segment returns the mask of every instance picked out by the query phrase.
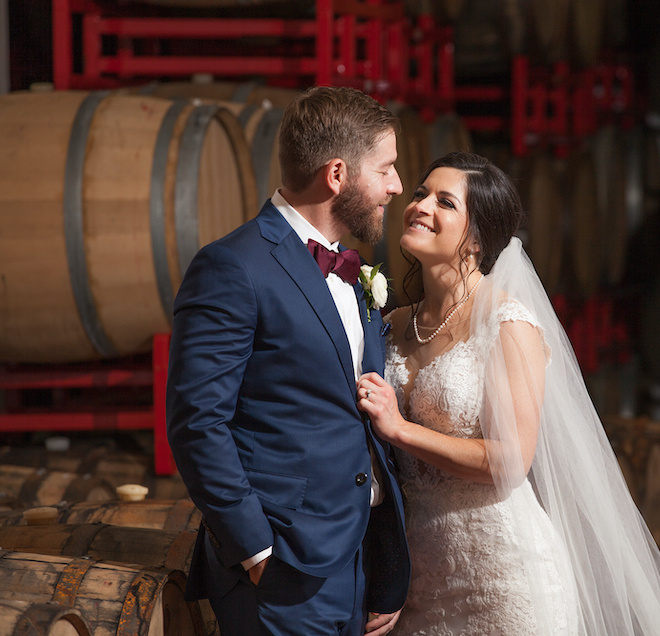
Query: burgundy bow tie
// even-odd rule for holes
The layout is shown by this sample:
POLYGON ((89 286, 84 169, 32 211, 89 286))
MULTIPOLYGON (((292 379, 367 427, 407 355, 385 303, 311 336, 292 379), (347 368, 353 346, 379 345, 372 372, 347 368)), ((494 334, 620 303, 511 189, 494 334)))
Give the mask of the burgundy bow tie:
POLYGON ((357 282, 360 269, 360 258, 359 253, 355 250, 347 249, 339 253, 329 250, 319 243, 311 239, 307 243, 308 249, 317 262, 325 278, 331 272, 335 273, 345 281, 353 285, 357 282))

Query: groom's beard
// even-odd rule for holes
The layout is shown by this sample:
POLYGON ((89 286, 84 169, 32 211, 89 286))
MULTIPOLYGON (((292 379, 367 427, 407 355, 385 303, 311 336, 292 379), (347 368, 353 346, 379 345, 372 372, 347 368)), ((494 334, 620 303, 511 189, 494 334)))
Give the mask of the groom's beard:
POLYGON ((347 228, 353 236, 364 243, 371 245, 377 244, 383 238, 383 220, 378 210, 378 202, 374 203, 364 194, 355 182, 350 182, 337 196, 332 203, 331 214, 347 228))

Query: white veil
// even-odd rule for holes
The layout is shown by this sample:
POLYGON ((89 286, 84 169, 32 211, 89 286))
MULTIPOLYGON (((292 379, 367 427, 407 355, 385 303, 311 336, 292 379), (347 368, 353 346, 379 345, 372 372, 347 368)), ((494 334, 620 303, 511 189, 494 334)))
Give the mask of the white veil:
MULTIPOLYGON (((528 476, 539 502, 551 521, 557 541, 567 558, 559 568, 565 588, 576 592, 579 605, 577 634, 592 636, 648 636, 660 634, 660 553, 631 497, 610 444, 589 396, 571 346, 542 285, 518 238, 513 238, 481 285, 475 297, 471 321, 471 334, 487 328, 493 331, 485 375, 485 391, 480 420, 496 485, 502 497, 511 497, 523 564, 526 551, 534 552, 538 531, 529 526, 529 507, 516 504, 516 498, 510 496, 523 480, 525 471, 514 405, 523 392, 534 399, 539 412, 536 451, 528 476), (546 357, 545 380, 542 391, 530 379, 533 374, 525 342, 518 342, 516 363, 529 370, 527 385, 512 388, 509 384, 503 346, 500 333, 493 329, 493 316, 503 301, 514 298, 530 312, 545 343, 546 357)), ((532 559, 525 569, 534 601, 540 633, 553 633, 549 627, 555 608, 547 599, 545 575, 532 559)))

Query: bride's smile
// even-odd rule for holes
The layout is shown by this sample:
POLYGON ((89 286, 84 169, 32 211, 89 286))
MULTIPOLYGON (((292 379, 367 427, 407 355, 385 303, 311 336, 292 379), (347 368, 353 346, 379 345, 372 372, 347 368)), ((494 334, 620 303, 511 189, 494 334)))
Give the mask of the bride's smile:
POLYGON ((434 170, 416 190, 410 203, 404 213, 401 246, 420 261, 428 264, 443 263, 454 265, 460 260, 459 248, 467 235, 468 225, 468 217, 466 203, 466 185, 465 176, 460 170, 444 167, 434 170))

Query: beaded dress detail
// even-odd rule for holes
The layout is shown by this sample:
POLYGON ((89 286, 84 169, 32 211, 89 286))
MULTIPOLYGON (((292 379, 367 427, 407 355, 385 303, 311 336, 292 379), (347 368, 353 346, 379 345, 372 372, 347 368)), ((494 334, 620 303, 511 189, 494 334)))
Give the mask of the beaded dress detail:
MULTIPOLYGON (((406 506, 406 522, 412 560, 412 582, 405 608, 393 633, 400 636, 572 636, 577 633, 576 603, 573 585, 563 583, 556 564, 565 563, 566 557, 551 522, 537 500, 530 482, 526 480, 504 500, 494 485, 465 480, 435 468, 399 449, 395 449, 406 506), (552 608, 552 625, 538 625, 534 599, 524 568, 539 568, 544 584, 544 605, 552 608), (522 505, 534 538, 535 554, 522 554, 517 541, 513 516, 522 505)), ((418 371, 406 407, 404 391, 410 380, 410 368, 389 334, 385 379, 394 387, 402 414, 411 421, 455 437, 483 438, 478 419, 483 399, 485 366, 488 352, 497 337, 501 322, 522 320, 538 327, 529 311, 517 301, 510 299, 501 304, 483 332, 461 341, 418 371)))

